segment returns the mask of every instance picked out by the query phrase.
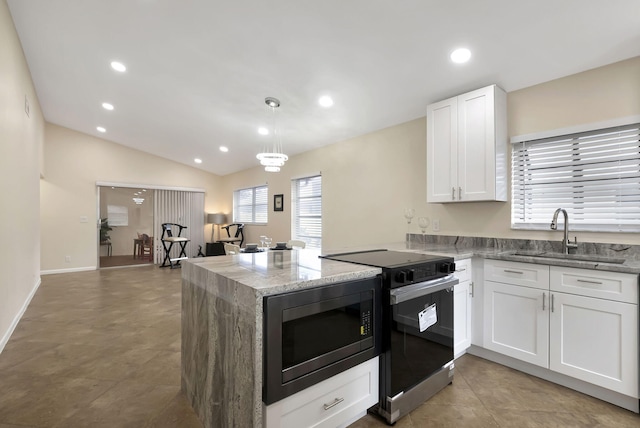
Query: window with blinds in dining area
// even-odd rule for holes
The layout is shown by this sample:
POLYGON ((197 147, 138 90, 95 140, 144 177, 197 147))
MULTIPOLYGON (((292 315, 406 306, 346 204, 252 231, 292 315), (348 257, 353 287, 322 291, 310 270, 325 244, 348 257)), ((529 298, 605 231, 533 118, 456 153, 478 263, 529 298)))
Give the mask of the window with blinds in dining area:
POLYGON ((640 122, 626 125, 539 139, 515 142, 512 147, 512 229, 549 229, 554 210, 564 208, 570 216, 570 230, 614 232, 640 232, 640 122))
POLYGON ((306 248, 321 248, 322 236, 322 179, 321 175, 316 175, 292 180, 292 222, 291 233, 292 239, 301 240, 306 243, 306 248))
POLYGON ((253 224, 267 224, 268 218, 268 186, 263 185, 250 188, 235 190, 233 194, 233 219, 234 223, 253 224))

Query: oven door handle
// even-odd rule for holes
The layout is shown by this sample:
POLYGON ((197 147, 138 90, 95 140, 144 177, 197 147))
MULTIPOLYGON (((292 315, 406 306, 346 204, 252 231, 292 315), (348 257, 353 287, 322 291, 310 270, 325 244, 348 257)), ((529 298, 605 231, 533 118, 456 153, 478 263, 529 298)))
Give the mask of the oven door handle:
POLYGON ((403 302, 450 288, 459 283, 459 281, 454 275, 448 275, 448 276, 438 279, 414 284, 393 289, 390 290, 390 302, 392 306, 403 302))

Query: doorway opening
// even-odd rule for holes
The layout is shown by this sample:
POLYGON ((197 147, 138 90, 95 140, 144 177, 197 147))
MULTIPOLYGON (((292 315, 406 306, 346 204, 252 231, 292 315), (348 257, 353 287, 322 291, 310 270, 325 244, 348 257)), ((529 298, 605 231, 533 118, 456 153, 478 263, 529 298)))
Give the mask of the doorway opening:
POLYGON ((117 267, 153 264, 155 255, 154 242, 154 191, 144 188, 99 186, 99 216, 100 220, 99 235, 99 268, 117 267))

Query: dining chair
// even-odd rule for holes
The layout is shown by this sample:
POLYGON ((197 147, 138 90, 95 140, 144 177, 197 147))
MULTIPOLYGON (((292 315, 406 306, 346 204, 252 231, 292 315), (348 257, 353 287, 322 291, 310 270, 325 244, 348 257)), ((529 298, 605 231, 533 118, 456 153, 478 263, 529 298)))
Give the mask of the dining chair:
POLYGON ((244 240, 244 234, 243 230, 245 225, 241 223, 234 223, 220 228, 226 230, 227 234, 227 238, 219 238, 218 241, 221 242, 234 244, 239 242, 238 246, 242 247, 244 240), (232 230, 235 226, 235 232, 232 230))
POLYGON ((140 254, 141 258, 146 260, 153 261, 153 238, 146 234, 142 234, 140 237, 141 239, 140 250, 140 254))
POLYGON ((301 240, 289 240, 287 244, 288 249, 289 248, 293 248, 304 249, 306 246, 306 242, 301 240))
POLYGON ((168 266, 172 269, 181 266, 179 261, 188 259, 186 252, 186 244, 190 241, 188 238, 181 236, 183 229, 187 229, 187 226, 183 226, 175 223, 162 223, 162 230, 163 228, 161 239, 165 252, 163 263, 160 267, 166 267, 168 266), (179 243, 179 255, 176 257, 171 257, 170 254, 172 248, 175 243, 179 243), (177 235, 173 235, 176 229, 178 229, 177 235))
POLYGON ((238 245, 228 243, 224 243, 224 248, 226 255, 230 255, 239 254, 240 252, 240 246, 238 245))

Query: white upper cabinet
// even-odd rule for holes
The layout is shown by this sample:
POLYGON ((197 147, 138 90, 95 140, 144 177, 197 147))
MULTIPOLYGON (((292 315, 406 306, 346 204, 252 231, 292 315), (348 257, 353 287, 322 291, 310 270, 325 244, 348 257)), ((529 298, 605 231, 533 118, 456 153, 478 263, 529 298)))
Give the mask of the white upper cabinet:
POLYGON ((483 201, 507 201, 507 128, 506 93, 496 85, 492 85, 427 106, 427 202, 432 203, 483 201))

